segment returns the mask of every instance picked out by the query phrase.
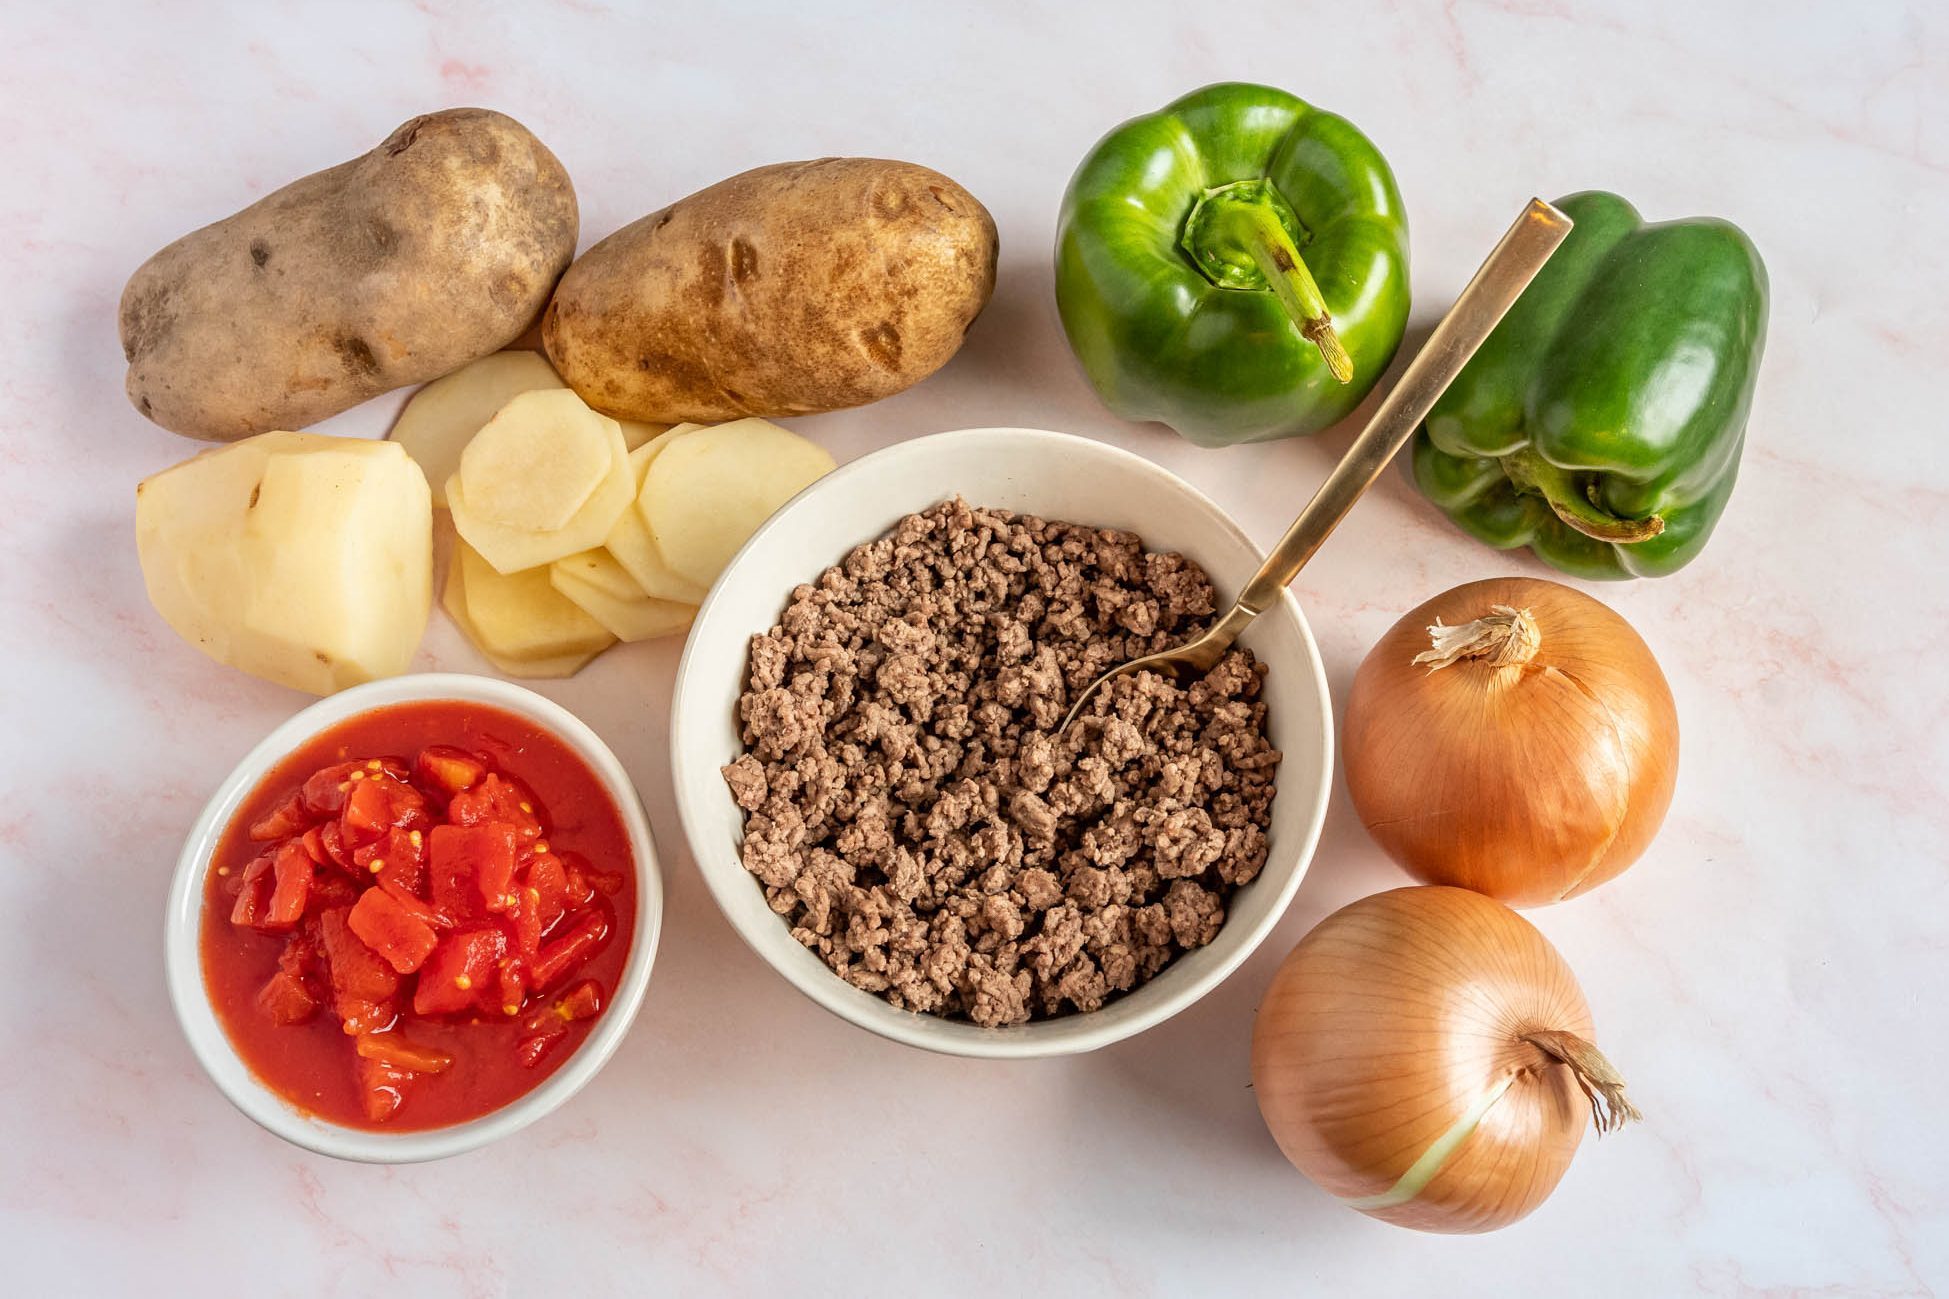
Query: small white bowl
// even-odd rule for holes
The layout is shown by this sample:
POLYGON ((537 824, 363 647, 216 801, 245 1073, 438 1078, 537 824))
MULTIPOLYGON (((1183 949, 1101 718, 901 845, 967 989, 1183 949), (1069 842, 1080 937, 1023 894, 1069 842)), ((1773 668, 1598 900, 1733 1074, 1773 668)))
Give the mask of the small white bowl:
POLYGON ((670 727, 673 780, 683 826, 708 887, 742 939, 800 991, 841 1018, 895 1041, 948 1054, 995 1058, 1044 1057, 1092 1050, 1141 1032, 1194 1003, 1235 969, 1263 939, 1294 897, 1317 842, 1328 802, 1332 764, 1331 704, 1317 646, 1291 594, 1257 620, 1242 640, 1269 668, 1264 690, 1272 742, 1284 751, 1271 812, 1268 860, 1259 877, 1233 895, 1226 923, 1212 944, 1181 956, 1156 978, 1094 1012, 999 1029, 909 1012, 846 983, 791 935, 739 858, 744 819, 718 771, 742 753, 735 717, 747 670, 749 637, 776 624, 792 590, 905 516, 958 494, 973 505, 1137 532, 1148 549, 1179 551, 1202 565, 1224 597, 1239 591, 1264 558, 1237 525, 1188 483, 1138 455, 1085 438, 1034 429, 962 430, 917 438, 852 462, 812 484, 770 519, 739 552, 711 592, 693 624, 678 673, 670 727))
POLYGON ((371 1163, 410 1163, 457 1155, 511 1135, 558 1108, 592 1079, 614 1053, 639 1010, 649 982, 663 908, 660 876, 649 822, 633 783, 609 747, 572 713, 530 690, 496 679, 460 674, 417 674, 381 680, 325 697, 287 720, 250 751, 218 788, 186 839, 169 892, 165 928, 165 965, 171 1001, 197 1060, 231 1103, 260 1126, 296 1145, 324 1155, 371 1163), (206 874, 220 839, 238 809, 269 769, 318 733, 356 715, 397 703, 448 700, 488 705, 518 715, 558 737, 589 766, 618 807, 635 859, 637 902, 633 946, 609 1005, 575 1053, 533 1091, 478 1119, 443 1128, 393 1132, 346 1127, 303 1112, 262 1084, 238 1056, 208 1000, 199 951, 206 874))

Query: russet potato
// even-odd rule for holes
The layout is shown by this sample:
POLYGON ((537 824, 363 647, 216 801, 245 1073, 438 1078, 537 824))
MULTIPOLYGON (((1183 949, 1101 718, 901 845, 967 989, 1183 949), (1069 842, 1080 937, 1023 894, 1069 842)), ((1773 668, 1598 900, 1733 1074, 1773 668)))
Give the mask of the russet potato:
POLYGON ((911 163, 865 158, 829 158, 764 167, 727 179, 623 228, 588 250, 564 275, 543 318, 543 344, 561 376, 593 407, 618 418, 667 422, 801 415, 857 406, 898 393, 937 370, 952 356, 993 291, 997 250, 995 222, 973 195, 945 175, 911 163))
POLYGON ((223 441, 312 424, 380 393, 439 377, 513 342, 534 322, 573 255, 580 227, 574 190, 559 160, 521 124, 489 109, 457 108, 413 118, 366 155, 293 182, 238 213, 179 239, 151 257, 128 281, 119 307, 129 398, 141 413, 173 432, 223 441))

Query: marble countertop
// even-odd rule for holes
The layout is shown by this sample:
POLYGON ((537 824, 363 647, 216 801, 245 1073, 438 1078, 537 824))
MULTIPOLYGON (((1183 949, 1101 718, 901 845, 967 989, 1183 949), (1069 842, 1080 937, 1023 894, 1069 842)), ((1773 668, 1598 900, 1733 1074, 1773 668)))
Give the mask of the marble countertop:
MULTIPOLYGON (((1919 5, 1620 3, 1163 4, 619 3, 58 6, 0 3, 0 116, 9 125, 0 272, 13 305, 0 322, 0 720, 0 1254, 12 1293, 450 1294, 969 1291, 1324 1294, 1931 1295, 1949 1286, 1945 915, 1949 917, 1949 458, 1941 451, 1949 292, 1949 13, 1919 5), (460 103, 520 117, 565 160, 582 199, 585 240, 747 166, 838 152, 914 158, 952 174, 990 205, 1003 235, 999 291, 955 362, 916 390, 868 409, 796 422, 843 461, 915 433, 972 425, 1050 426, 1117 442, 1186 475, 1269 544, 1351 434, 1213 453, 1106 414, 1072 365, 1054 314, 1049 253, 1061 187, 1101 131, 1199 84, 1234 77, 1275 82, 1353 117, 1393 160, 1414 226, 1415 321, 1432 322, 1525 198, 1604 186, 1658 217, 1722 213, 1751 231, 1772 272, 1772 332, 1740 485, 1706 556, 1674 578, 1596 590, 1638 627, 1665 663, 1684 721, 1682 777, 1665 832, 1632 872, 1588 897, 1530 915, 1573 964, 1648 1122, 1584 1148, 1552 1201, 1518 1226, 1482 1239, 1416 1236, 1341 1209, 1279 1158, 1247 1089, 1249 1023, 1279 957, 1323 914, 1402 880, 1336 797, 1311 875, 1273 938, 1204 1002, 1148 1034, 1081 1059, 1010 1065, 931 1057, 855 1031, 796 994, 735 939, 698 878, 673 813, 664 728, 677 646, 628 646, 546 692, 590 720, 629 765, 657 825, 670 904, 649 1001, 617 1058, 567 1109, 493 1149, 432 1166, 372 1169, 304 1155, 241 1119, 201 1074, 170 1016, 161 977, 161 900, 181 837, 223 773, 304 698, 211 664, 181 644, 146 605, 130 533, 133 484, 196 448, 142 420, 124 401, 114 311, 123 280, 154 248, 307 172, 362 152, 413 113, 460 103)), ((1365 648, 1407 607, 1464 579, 1544 569, 1468 542, 1390 473, 1297 584, 1340 701, 1365 648)), ((482 671, 484 665, 436 613, 419 666, 482 671)), ((383 434, 397 397, 339 416, 330 432, 383 434)))

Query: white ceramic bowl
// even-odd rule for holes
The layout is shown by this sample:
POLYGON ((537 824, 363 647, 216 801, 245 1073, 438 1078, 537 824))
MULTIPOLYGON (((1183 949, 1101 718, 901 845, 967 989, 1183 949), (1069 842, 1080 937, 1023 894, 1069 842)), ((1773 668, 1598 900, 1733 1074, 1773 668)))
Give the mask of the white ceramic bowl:
POLYGON ((672 772, 683 826, 707 884, 741 938, 804 994, 842 1018, 895 1041, 950 1054, 998 1058, 1051 1056, 1091 1050, 1140 1032, 1189 1006, 1224 979, 1262 941, 1294 896, 1318 840, 1330 789, 1332 735, 1326 680, 1313 638, 1291 594, 1258 619, 1241 641, 1270 666, 1264 690, 1272 741, 1284 751, 1271 816, 1268 862, 1260 875, 1233 897, 1227 921, 1212 944, 1181 957, 1150 982, 1094 1012, 999 1029, 907 1012, 848 984, 793 938, 739 858, 744 820, 718 771, 742 752, 734 718, 747 667, 748 638, 775 624, 792 590, 905 516, 958 493, 971 504, 1138 532, 1148 548, 1180 551, 1203 566, 1224 596, 1236 592, 1259 566, 1263 555, 1217 506, 1177 476, 1130 452, 1076 436, 1026 429, 974 429, 921 437, 864 457, 819 480, 774 515, 742 549, 713 589, 694 622, 678 674, 671 723, 672 772))
POLYGON ((244 1114, 269 1131, 301 1147, 329 1156, 374 1163, 407 1163, 441 1158, 471 1150, 512 1134, 561 1106, 595 1076, 615 1051, 636 1016, 648 986, 663 908, 661 882, 650 826, 635 787, 613 752, 584 724, 562 707, 527 689, 496 679, 460 674, 418 674, 377 681, 322 699, 281 724, 243 758, 205 806, 183 847, 168 898, 165 934, 166 974, 173 1007, 196 1057, 222 1092, 244 1114), (559 738, 587 764, 617 805, 635 858, 637 901, 633 946, 607 1009, 577 1050, 539 1086, 501 1109, 466 1123, 430 1130, 393 1132, 345 1127, 300 1111, 257 1080, 236 1053, 210 1005, 202 975, 199 947, 206 873, 221 836, 240 805, 271 767, 318 733, 353 716, 388 705, 427 700, 455 700, 492 706, 523 717, 559 738))

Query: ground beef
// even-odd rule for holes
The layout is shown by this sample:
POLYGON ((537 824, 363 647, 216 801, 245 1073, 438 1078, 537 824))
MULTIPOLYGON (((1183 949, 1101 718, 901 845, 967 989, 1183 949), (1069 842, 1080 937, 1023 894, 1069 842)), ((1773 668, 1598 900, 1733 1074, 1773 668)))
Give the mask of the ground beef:
POLYGON ((1137 535, 973 508, 956 498, 909 517, 794 592, 776 627, 754 638, 739 715, 746 751, 723 774, 746 819, 742 858, 793 935, 851 983, 904 1008, 1000 1026, 1096 1008, 1153 977, 1182 952, 1210 942, 1224 922, 1229 895, 1262 869, 1278 753, 1266 740, 1261 667, 1248 651, 1233 650, 1204 678, 1182 686, 1151 672, 1116 678, 1062 737, 1054 734, 1074 695, 1109 666, 1186 640, 1211 622, 1215 602, 1207 575, 1180 555, 1145 552, 1137 535))

